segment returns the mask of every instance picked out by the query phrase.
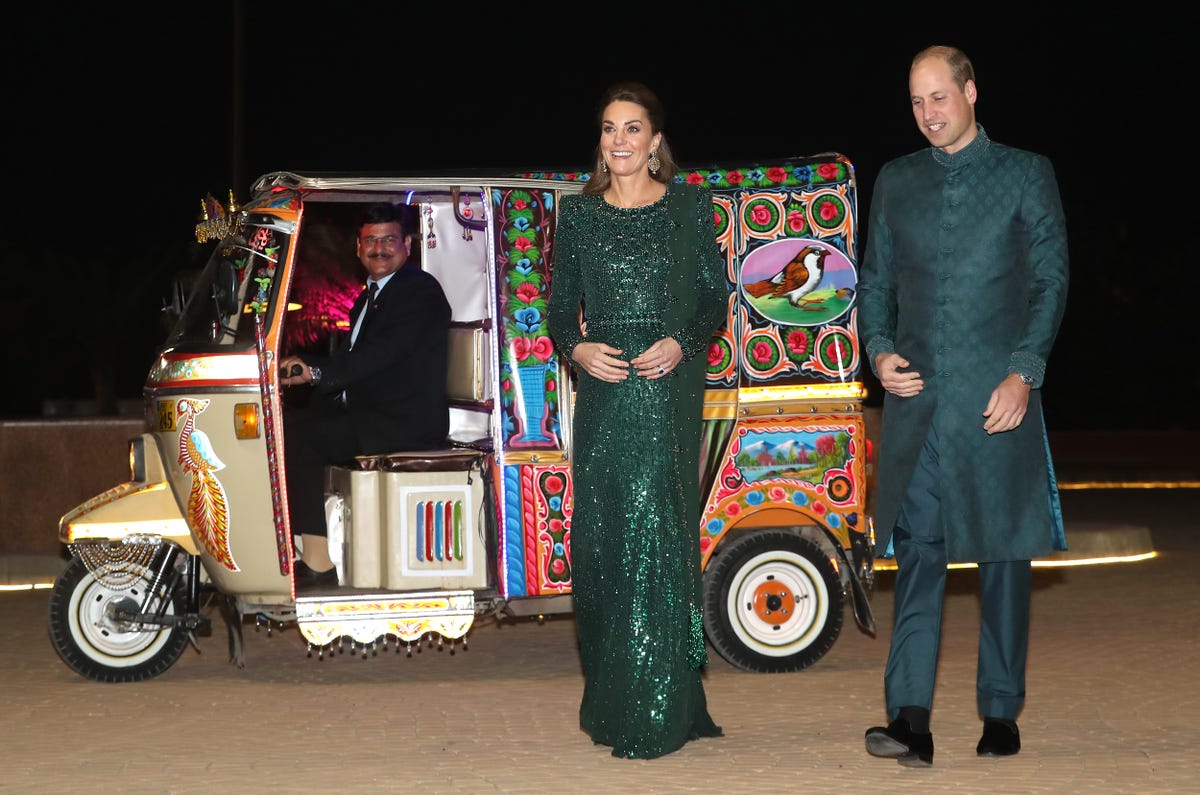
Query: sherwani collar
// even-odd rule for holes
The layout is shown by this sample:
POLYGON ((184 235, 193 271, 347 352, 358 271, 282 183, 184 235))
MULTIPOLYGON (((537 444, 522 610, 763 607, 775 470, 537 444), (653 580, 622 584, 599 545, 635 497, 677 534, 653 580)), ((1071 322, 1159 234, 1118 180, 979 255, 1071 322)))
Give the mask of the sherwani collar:
POLYGON ((937 163, 949 169, 954 170, 961 168, 981 158, 990 144, 990 140, 981 124, 976 123, 977 136, 966 147, 952 154, 947 154, 941 149, 935 147, 931 149, 934 158, 937 163))

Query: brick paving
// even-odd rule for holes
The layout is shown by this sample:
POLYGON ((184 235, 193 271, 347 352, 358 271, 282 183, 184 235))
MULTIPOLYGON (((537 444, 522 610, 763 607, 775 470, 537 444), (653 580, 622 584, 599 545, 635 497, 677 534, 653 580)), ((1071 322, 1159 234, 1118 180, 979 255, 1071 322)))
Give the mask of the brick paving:
POLYGON ((247 667, 229 665, 223 625, 217 616, 213 633, 157 680, 125 685, 95 684, 76 675, 57 659, 46 634, 47 591, 0 592, 0 653, 4 723, 2 793, 43 793, 506 793, 840 792, 1197 793, 1200 698, 1197 636, 1200 490, 1070 491, 1062 495, 1069 527, 1122 521, 1148 527, 1160 556, 1142 563, 1036 570, 1027 706, 1020 718, 1023 750, 1011 759, 977 758, 973 752, 981 727, 974 708, 974 671, 978 625, 974 570, 953 570, 949 579, 941 668, 934 711, 935 765, 918 771, 865 754, 862 731, 883 720, 882 676, 891 622, 892 574, 881 572, 872 599, 879 631, 875 639, 857 630, 851 616, 829 655, 805 671, 782 675, 744 674, 713 655, 705 683, 712 713, 727 736, 701 740, 657 761, 615 759, 576 728, 581 683, 571 618, 498 624, 485 618, 470 632, 468 649, 353 656, 309 657, 295 627, 269 633, 246 626, 247 667))

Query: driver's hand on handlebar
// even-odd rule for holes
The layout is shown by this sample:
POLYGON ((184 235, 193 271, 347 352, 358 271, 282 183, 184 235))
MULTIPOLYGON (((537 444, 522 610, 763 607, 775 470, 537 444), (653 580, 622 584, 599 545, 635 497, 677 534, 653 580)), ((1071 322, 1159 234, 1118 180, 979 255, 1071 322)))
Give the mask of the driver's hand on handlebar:
POLYGON ((279 366, 280 384, 287 386, 304 385, 312 382, 312 374, 309 366, 299 357, 291 356, 282 360, 279 366))

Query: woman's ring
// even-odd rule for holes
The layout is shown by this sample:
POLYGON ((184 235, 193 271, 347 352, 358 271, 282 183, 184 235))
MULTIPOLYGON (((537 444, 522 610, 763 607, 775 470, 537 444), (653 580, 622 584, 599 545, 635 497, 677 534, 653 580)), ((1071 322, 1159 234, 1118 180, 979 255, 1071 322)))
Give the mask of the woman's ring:
POLYGON ((658 374, 660 375, 664 374, 665 370, 662 366, 658 366, 658 374))

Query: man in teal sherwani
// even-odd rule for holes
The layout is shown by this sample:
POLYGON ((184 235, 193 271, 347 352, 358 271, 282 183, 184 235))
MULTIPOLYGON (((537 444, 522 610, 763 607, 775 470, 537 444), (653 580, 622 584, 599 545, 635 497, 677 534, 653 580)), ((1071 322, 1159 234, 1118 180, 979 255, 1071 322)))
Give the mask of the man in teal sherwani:
POLYGON ((1024 704, 1031 590, 1031 560, 1066 547, 1039 396, 1046 364, 1064 312, 1068 285, 1067 234, 1054 172, 1046 157, 992 142, 975 119, 976 86, 971 62, 959 49, 932 46, 915 56, 908 76, 914 118, 932 147, 891 161, 881 169, 873 194, 859 298, 859 323, 869 363, 884 389, 875 529, 877 555, 896 558, 895 620, 884 680, 888 725, 866 730, 867 751, 912 766, 932 765, 933 743, 929 723, 935 683, 947 562, 978 562, 982 610, 977 677, 977 705, 984 722, 978 755, 1013 755, 1021 748, 1016 718, 1024 704))

